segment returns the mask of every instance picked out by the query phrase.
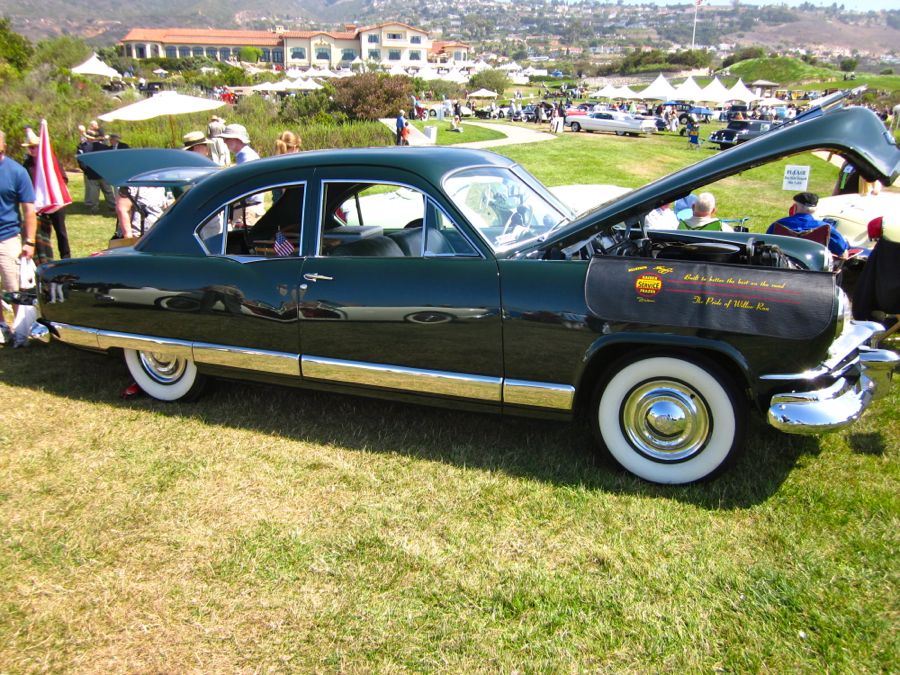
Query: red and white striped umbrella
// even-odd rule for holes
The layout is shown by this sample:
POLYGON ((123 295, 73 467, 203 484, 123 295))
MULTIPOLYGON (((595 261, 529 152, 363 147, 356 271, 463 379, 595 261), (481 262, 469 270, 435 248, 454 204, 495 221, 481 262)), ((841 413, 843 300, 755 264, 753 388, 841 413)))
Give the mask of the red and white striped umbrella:
POLYGON ((47 121, 42 118, 40 130, 40 140, 34 177, 35 201, 36 211, 40 214, 50 214, 70 204, 72 200, 51 146, 48 132, 47 121))

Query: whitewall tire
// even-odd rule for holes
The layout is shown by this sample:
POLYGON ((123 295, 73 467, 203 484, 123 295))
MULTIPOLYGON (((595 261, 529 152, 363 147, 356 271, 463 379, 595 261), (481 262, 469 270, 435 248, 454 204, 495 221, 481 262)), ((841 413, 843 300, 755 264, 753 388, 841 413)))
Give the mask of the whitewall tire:
POLYGON ((162 353, 147 351, 138 351, 131 349, 124 349, 125 362, 131 375, 143 391, 153 398, 164 401, 173 401, 193 398, 200 394, 206 379, 199 374, 193 360, 175 357, 162 353))
POLYGON ((732 381, 712 364, 704 360, 665 356, 645 356, 620 361, 597 387, 591 406, 592 427, 602 447, 613 461, 626 470, 647 481, 668 484, 685 484, 711 477, 719 472, 731 461, 743 446, 746 429, 746 403, 742 404, 732 381))

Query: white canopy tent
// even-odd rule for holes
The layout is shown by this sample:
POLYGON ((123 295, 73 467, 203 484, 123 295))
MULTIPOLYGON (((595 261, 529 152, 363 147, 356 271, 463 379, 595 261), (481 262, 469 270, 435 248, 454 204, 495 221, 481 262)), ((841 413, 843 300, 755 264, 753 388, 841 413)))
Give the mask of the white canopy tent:
POLYGON ((441 75, 436 71, 430 67, 424 67, 417 72, 416 76, 426 81, 430 81, 440 79, 441 75))
POLYGON ((311 91, 323 89, 323 86, 315 82, 311 79, 305 79, 301 78, 292 82, 288 89, 294 91, 311 91))
POLYGON ((81 64, 72 68, 72 73, 83 75, 93 75, 111 78, 121 78, 120 73, 100 60, 95 52, 91 57, 81 64))
POLYGON ((611 84, 608 84, 593 94, 592 95, 599 98, 616 98, 618 95, 618 88, 611 84))
POLYGON ((514 61, 513 62, 507 63, 500 66, 499 70, 510 72, 516 71, 517 72, 522 70, 522 67, 514 61))
POLYGON ((758 104, 761 106, 777 106, 784 105, 787 103, 785 100, 775 97, 764 97, 758 100, 758 104))
POLYGON ((495 98, 499 95, 495 92, 485 88, 481 88, 469 94, 469 98, 495 98))
POLYGON ((674 95, 675 89, 666 79, 661 72, 654 81, 647 87, 639 93, 640 98, 644 100, 654 100, 667 101, 672 99, 674 95))
POLYGON ((627 85, 623 85, 622 87, 616 88, 616 93, 614 97, 624 99, 638 99, 642 97, 636 93, 627 85))
POLYGON ((760 98, 746 87, 741 79, 731 87, 728 93, 729 97, 728 100, 734 100, 749 103, 760 98))
POLYGON ((690 101, 695 101, 702 100, 702 91, 698 84, 694 80, 690 75, 683 83, 675 88, 674 97, 679 100, 690 101))
POLYGON ((698 100, 719 104, 732 99, 729 91, 716 76, 707 86, 702 89, 700 98, 698 100))

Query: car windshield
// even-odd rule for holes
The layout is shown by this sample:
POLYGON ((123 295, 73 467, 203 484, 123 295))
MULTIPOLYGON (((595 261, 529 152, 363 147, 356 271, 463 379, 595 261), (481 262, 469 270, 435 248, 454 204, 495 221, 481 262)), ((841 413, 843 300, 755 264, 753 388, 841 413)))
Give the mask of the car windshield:
POLYGON ((536 180, 525 172, 503 168, 482 167, 463 170, 445 178, 444 187, 451 200, 494 251, 501 251, 545 235, 557 227, 568 222, 573 214, 536 180))

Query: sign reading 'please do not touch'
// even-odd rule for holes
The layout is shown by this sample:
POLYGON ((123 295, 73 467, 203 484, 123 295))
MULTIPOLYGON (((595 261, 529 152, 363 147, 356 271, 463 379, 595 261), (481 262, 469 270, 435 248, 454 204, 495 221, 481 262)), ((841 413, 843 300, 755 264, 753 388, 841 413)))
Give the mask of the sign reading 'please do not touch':
POLYGON ((782 189, 788 191, 798 192, 807 191, 810 173, 810 166, 796 165, 787 165, 785 169, 782 189))

